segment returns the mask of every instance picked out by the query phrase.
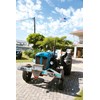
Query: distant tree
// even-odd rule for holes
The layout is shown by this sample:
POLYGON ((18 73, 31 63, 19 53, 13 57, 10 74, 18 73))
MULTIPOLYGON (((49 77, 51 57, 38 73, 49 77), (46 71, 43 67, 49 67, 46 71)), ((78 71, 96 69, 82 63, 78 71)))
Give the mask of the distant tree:
POLYGON ((42 43, 41 41, 41 46, 46 50, 53 50, 54 42, 54 38, 52 37, 46 37, 42 43))
POLYGON ((74 43, 69 40, 68 41, 66 36, 64 36, 60 38, 58 37, 55 38, 56 42, 56 49, 60 49, 65 50, 66 48, 66 47, 74 45, 72 44, 74 43))
POLYGON ((56 49, 60 49, 65 50, 66 48, 66 47, 74 45, 72 44, 74 43, 69 40, 68 41, 66 36, 58 37, 45 37, 42 35, 38 33, 31 33, 33 34, 29 34, 27 38, 27 42, 30 44, 33 44, 33 48, 36 49, 41 49, 41 48, 45 50, 53 50, 55 43, 56 41, 56 49))
POLYGON ((58 37, 47 37, 43 40, 44 41, 40 43, 41 45, 39 46, 41 46, 46 50, 53 50, 55 43, 56 41, 56 49, 60 49, 65 50, 66 48, 67 47, 72 45, 73 43, 70 41, 65 39, 68 37, 64 36, 60 38, 58 37))
POLYGON ((73 45, 73 42, 69 40, 65 40, 65 42, 67 45, 68 46, 73 45))
POLYGON ((41 44, 40 44, 44 39, 45 37, 42 35, 38 33, 31 33, 33 34, 29 34, 27 38, 27 42, 30 44, 33 44, 33 48, 35 49, 39 48, 41 44))

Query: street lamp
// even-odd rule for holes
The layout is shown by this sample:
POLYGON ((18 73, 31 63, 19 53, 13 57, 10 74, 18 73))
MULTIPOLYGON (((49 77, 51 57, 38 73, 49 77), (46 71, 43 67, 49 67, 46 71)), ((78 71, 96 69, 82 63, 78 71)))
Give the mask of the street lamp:
POLYGON ((33 19, 34 23, 34 33, 36 33, 36 26, 35 17, 31 18, 30 18, 18 20, 16 21, 23 21, 31 19, 33 19))

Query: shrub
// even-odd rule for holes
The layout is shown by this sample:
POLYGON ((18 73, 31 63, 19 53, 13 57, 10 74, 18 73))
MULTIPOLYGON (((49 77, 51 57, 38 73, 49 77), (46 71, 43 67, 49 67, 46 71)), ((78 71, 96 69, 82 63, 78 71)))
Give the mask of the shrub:
POLYGON ((31 55, 35 52, 32 50, 28 50, 24 51, 24 54, 31 58, 32 58, 31 55))
POLYGON ((34 49, 34 52, 32 56, 33 56, 34 59, 35 57, 35 56, 38 52, 42 52, 41 51, 40 49, 34 49))
POLYGON ((35 58, 35 54, 34 53, 30 54, 29 58, 30 57, 31 58, 35 58))
POLYGON ((32 50, 28 50, 24 51, 24 54, 31 58, 35 58, 36 53, 40 52, 42 50, 36 49, 32 50))

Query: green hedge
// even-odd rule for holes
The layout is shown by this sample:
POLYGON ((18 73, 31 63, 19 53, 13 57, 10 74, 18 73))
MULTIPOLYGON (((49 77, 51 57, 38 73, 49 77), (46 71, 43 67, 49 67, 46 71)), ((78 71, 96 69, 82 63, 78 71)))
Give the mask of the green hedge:
POLYGON ((24 51, 24 54, 31 58, 35 58, 36 53, 41 52, 41 50, 37 49, 33 49, 35 50, 28 50, 24 51))

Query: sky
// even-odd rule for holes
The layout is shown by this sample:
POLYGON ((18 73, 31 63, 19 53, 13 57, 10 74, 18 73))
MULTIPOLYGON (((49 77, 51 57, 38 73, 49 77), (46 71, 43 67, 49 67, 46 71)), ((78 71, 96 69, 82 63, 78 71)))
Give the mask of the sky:
POLYGON ((19 40, 26 40, 27 36, 32 33, 34 33, 34 22, 32 18, 34 18, 35 16, 36 22, 36 33, 39 33, 45 36, 46 37, 50 36, 54 37, 58 36, 57 37, 67 36, 67 40, 70 40, 74 42, 79 42, 78 37, 74 36, 70 34, 71 32, 79 30, 83 30, 83 0, 16 0, 16 39, 19 40))

